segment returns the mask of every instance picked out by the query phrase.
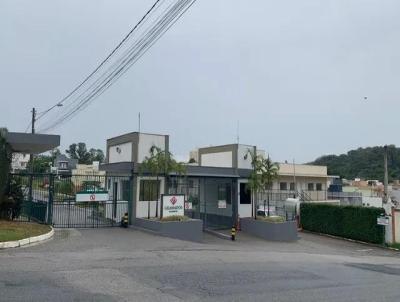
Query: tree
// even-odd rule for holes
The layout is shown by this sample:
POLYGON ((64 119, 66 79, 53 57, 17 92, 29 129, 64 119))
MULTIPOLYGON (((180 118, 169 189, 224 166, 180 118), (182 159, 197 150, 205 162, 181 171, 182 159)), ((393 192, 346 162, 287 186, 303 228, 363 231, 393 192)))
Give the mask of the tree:
POLYGON ((79 144, 74 143, 70 145, 66 152, 69 156, 69 157, 73 159, 77 159, 79 164, 90 164, 94 161, 104 162, 104 152, 100 149, 96 149, 92 148, 88 151, 85 143, 81 142, 77 143, 79 144))
POLYGON ((262 155, 256 154, 256 150, 251 151, 250 148, 247 153, 251 158, 252 171, 250 175, 249 180, 247 185, 251 190, 251 196, 253 208, 252 210, 255 219, 257 219, 257 204, 258 202, 257 197, 260 192, 267 189, 269 199, 269 191, 271 188, 274 180, 278 177, 279 165, 271 160, 269 156, 265 159, 262 155))
MULTIPOLYGON (((319 157, 315 161, 310 163, 311 164, 327 166, 329 175, 337 175, 343 178, 350 179, 358 178, 367 179, 375 179, 383 181, 384 171, 383 160, 384 152, 384 148, 380 146, 373 147, 361 148, 347 152, 347 154, 335 155, 327 155, 319 157)), ((400 149, 393 145, 388 145, 388 160, 389 180, 400 179, 400 149)))
MULTIPOLYGON (((146 156, 144 160, 140 166, 140 175, 147 171, 151 176, 156 177, 157 185, 157 194, 156 213, 156 217, 158 217, 158 199, 160 194, 159 189, 159 176, 163 174, 166 178, 166 183, 168 182, 168 178, 170 173, 175 173, 178 175, 182 175, 186 173, 186 169, 184 165, 176 161, 171 153, 153 145, 150 149, 150 157, 146 156)), ((148 215, 150 218, 150 213, 148 215)))
POLYGON ((104 157, 105 159, 104 153, 101 149, 97 149, 91 148, 89 151, 91 157, 91 161, 97 161, 101 163, 104 162, 104 157))
POLYGON ((29 161, 27 167, 27 171, 30 171, 34 173, 47 173, 50 171, 50 167, 53 161, 53 160, 52 156, 44 155, 39 155, 34 157, 32 161, 29 161))
MULTIPOLYGON (((262 160, 262 165, 263 167, 261 175, 262 179, 262 183, 264 187, 264 188, 267 192, 268 212, 268 217, 269 215, 269 207, 270 191, 272 187, 274 180, 278 178, 279 167, 279 163, 273 162, 272 161, 269 156, 267 158, 262 160)), ((265 209, 265 204, 264 207, 265 209)))

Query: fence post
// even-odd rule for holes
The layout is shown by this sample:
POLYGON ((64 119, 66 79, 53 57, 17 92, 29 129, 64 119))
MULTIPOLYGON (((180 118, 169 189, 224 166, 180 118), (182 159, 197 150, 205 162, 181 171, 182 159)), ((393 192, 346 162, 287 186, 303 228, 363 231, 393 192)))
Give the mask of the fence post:
POLYGON ((47 224, 52 224, 52 214, 53 210, 54 192, 54 178, 53 174, 50 173, 49 176, 49 192, 48 190, 49 196, 47 206, 47 224))

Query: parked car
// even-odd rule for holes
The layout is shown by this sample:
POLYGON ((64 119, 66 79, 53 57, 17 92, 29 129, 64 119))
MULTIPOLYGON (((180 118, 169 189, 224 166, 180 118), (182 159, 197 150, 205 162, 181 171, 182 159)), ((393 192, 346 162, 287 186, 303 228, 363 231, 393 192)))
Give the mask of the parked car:
POLYGON ((264 210, 264 206, 262 206, 258 208, 257 212, 257 216, 265 216, 263 217, 270 216, 275 216, 276 214, 276 210, 275 206, 270 206, 268 210, 268 206, 267 208, 266 206, 264 210))

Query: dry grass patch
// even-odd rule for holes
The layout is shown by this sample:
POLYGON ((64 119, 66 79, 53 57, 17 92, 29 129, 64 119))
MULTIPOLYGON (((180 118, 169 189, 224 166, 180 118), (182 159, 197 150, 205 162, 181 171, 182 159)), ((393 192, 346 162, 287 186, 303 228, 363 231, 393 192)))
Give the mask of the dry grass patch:
POLYGON ((286 221, 284 217, 278 216, 257 216, 257 219, 268 222, 275 223, 282 223, 286 221))
POLYGON ((163 218, 159 220, 163 222, 176 221, 187 221, 190 219, 186 216, 170 216, 168 217, 163 217, 163 218))
POLYGON ((0 220, 0 242, 20 240, 25 238, 37 236, 47 233, 51 230, 50 226, 41 224, 33 223, 28 223, 9 221, 0 220))

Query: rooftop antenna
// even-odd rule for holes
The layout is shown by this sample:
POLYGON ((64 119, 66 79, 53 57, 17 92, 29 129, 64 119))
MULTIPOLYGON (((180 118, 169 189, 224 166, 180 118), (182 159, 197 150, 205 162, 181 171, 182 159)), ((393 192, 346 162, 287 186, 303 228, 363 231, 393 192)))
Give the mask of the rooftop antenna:
POLYGON ((138 131, 140 134, 141 128, 141 115, 139 111, 138 116, 138 131))
POLYGON ((237 130, 236 128, 237 132, 236 134, 237 144, 239 144, 239 120, 237 120, 237 130))

